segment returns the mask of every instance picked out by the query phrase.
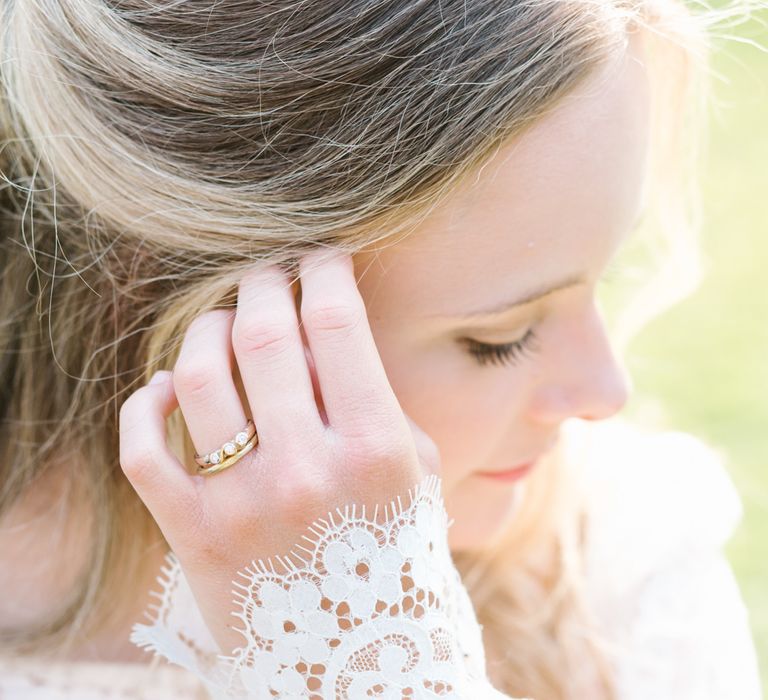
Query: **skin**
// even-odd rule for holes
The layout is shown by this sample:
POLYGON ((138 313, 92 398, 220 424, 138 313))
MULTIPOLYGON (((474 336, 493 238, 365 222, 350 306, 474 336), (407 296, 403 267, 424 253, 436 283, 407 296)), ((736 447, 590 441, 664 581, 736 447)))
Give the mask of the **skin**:
POLYGON ((521 481, 503 483, 477 473, 511 468, 543 453, 557 436, 560 425, 572 416, 590 420, 608 419, 626 404, 630 387, 627 374, 612 351, 595 295, 597 285, 606 265, 632 229, 643 207, 648 137, 648 88, 639 37, 633 37, 627 52, 518 140, 500 150, 481 172, 428 217, 408 238, 383 250, 356 256, 355 264, 373 333, 390 381, 404 411, 429 434, 439 447, 448 512, 456 520, 449 531, 452 549, 470 549, 484 544, 504 530, 513 518, 521 481), (535 330, 537 351, 524 353, 517 364, 478 363, 458 339, 465 336, 486 343, 509 343, 521 339, 530 327, 535 330), (581 275, 585 281, 494 316, 456 320, 452 317, 524 297, 529 290, 581 275))
POLYGON ((453 548, 478 548, 500 532, 514 511, 515 487, 479 473, 505 470, 552 447, 562 422, 573 416, 595 420, 613 415, 627 402, 627 378, 612 352, 594 294, 599 277, 640 214, 647 152, 647 116, 642 64, 629 52, 615 57, 588 85, 530 131, 501 150, 414 234, 382 251, 364 251, 355 257, 319 249, 299 260, 300 298, 286 272, 272 265, 247 271, 239 285, 236 313, 221 309, 204 313, 193 322, 184 339, 175 367, 129 397, 120 409, 121 465, 178 557, 209 629, 225 653, 241 645, 241 635, 232 629, 229 583, 246 563, 290 552, 313 521, 342 504, 381 505, 404 495, 430 472, 443 475, 451 515, 459 524, 451 534, 453 548), (259 444, 234 466, 211 476, 191 475, 167 447, 165 419, 180 407, 198 454, 217 448, 252 416, 260 436, 259 444), (532 326, 538 334, 537 353, 517 367, 479 365, 456 339, 469 336, 489 342, 511 342, 532 326), (502 315, 457 321, 456 316, 523 296, 528 303, 502 315), (529 289, 557 283, 557 290, 531 301, 529 289))
MULTIPOLYGON (((639 37, 632 37, 627 50, 519 138, 504 147, 401 241, 347 258, 301 261, 301 301, 275 269, 245 275, 235 316, 219 310, 202 315, 189 329, 173 373, 160 373, 160 383, 143 387, 125 401, 121 415, 121 465, 179 557, 205 617, 223 650, 242 641, 229 633, 231 580, 247 560, 289 551, 311 520, 344 502, 379 503, 404 492, 427 473, 439 471, 452 524, 449 543, 454 550, 482 547, 510 525, 524 481, 504 483, 479 474, 517 466, 553 446, 562 423, 573 416, 596 421, 614 415, 627 402, 628 376, 612 352, 594 292, 603 272, 642 212, 648 141, 648 90, 639 37), (198 453, 216 448, 253 416, 262 442, 236 466, 212 477, 190 476, 165 447, 164 418, 180 407, 198 453), (478 363, 461 338, 496 344, 516 341, 533 327, 538 350, 526 352, 517 364, 478 363), (460 320, 457 316, 525 296, 530 290, 579 275, 584 280, 501 314, 460 320), (274 343, 267 333, 293 316, 289 342, 274 343), (365 313, 343 315, 328 310, 346 306, 365 313), (255 309, 273 308, 274 316, 259 316, 255 309)), ((136 647, 114 643, 128 635, 110 630, 104 641, 75 656, 80 659, 137 660, 136 647)), ((39 582, 57 578, 38 574, 35 582, 6 581, 30 600, 13 599, 10 620, 21 606, 29 612, 47 598, 39 582)), ((40 552, 15 550, 10 532, 0 558, 16 565, 40 560, 40 552)), ((43 543, 48 522, 38 518, 25 541, 43 543)), ((148 601, 142 599, 125 621, 128 630, 148 601)), ((46 553, 52 568, 66 566, 46 553)))

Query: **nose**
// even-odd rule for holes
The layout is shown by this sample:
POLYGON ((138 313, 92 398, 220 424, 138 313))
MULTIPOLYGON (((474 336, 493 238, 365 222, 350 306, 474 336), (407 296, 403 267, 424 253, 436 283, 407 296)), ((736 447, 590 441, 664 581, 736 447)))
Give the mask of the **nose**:
POLYGON ((593 302, 583 316, 571 318, 558 333, 555 346, 548 352, 544 370, 530 402, 529 411, 534 420, 547 424, 558 424, 570 417, 578 417, 588 420, 599 420, 608 418, 617 413, 625 406, 631 394, 632 383, 629 374, 614 352, 599 311, 593 302))

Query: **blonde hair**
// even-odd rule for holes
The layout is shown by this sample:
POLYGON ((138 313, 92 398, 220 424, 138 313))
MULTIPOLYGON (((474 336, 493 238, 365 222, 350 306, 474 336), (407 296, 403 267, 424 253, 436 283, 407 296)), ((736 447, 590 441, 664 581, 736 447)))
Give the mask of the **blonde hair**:
MULTIPOLYGON (((238 279, 258 260, 288 266, 314 246, 332 246, 353 252, 409 231, 409 227, 497 149, 549 110, 625 42, 627 32, 643 26, 655 50, 658 153, 676 154, 656 166, 659 248, 688 269, 698 223, 691 180, 680 137, 684 120, 702 114, 708 26, 739 13, 730 8, 692 13, 676 0, 395 1, 382 4, 326 2, 294 4, 152 0, 5 0, 0 21, 2 220, 0 224, 1 409, 0 516, 7 513, 36 479, 56 469, 70 486, 71 502, 88 503, 94 518, 86 567, 57 613, 35 625, 0 631, 0 644, 28 653, 68 647, 106 625, 115 600, 131 600, 133 574, 157 528, 124 477, 118 461, 117 418, 121 402, 158 369, 171 368, 185 329, 204 310, 233 305, 238 279)), ((579 529, 584 515, 555 462, 536 479, 504 548, 457 556, 489 641, 509 658, 495 678, 503 691, 544 700, 571 697, 578 659, 592 658, 611 693, 610 673, 590 637, 579 585, 579 529)), ((190 464, 193 449, 178 412, 169 423, 170 440, 190 464)))

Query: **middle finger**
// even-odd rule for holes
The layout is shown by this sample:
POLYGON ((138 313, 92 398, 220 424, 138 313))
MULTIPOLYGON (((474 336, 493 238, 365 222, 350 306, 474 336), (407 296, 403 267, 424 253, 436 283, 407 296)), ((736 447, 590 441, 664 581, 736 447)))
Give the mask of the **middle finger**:
POLYGON ((299 328, 294 297, 289 276, 274 264, 247 272, 241 281, 238 290, 237 311, 232 330, 232 342, 243 384, 262 445, 266 448, 270 443, 295 439, 296 433, 318 435, 325 429, 314 396, 312 381, 299 328))

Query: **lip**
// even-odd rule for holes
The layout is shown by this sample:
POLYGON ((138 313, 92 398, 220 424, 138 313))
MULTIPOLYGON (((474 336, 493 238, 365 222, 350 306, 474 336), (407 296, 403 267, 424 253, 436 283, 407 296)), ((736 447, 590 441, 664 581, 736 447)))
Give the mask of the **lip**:
POLYGON ((510 469, 497 471, 482 471, 476 472, 477 475, 503 482, 515 481, 527 475, 533 468, 538 460, 536 460, 519 465, 510 469))
POLYGON ((549 452, 557 443, 557 438, 553 438, 545 450, 532 460, 505 470, 485 471, 480 471, 476 472, 477 475, 502 482, 510 482, 518 480, 524 477, 533 469, 534 469, 543 456, 549 452))

